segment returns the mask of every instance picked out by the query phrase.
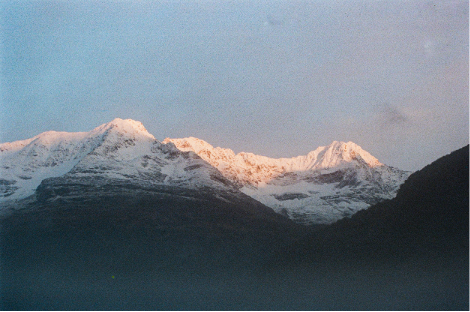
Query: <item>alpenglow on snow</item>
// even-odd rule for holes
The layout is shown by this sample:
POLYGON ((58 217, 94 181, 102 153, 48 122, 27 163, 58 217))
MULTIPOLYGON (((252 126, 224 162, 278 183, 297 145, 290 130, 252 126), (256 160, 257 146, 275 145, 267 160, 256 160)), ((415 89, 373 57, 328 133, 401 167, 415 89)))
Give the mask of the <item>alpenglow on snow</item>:
POLYGON ((331 223, 376 203, 394 197, 399 187, 408 177, 409 173, 383 164, 359 146, 352 142, 347 143, 335 141, 329 145, 320 147, 304 156, 275 159, 244 152, 236 154, 231 150, 213 146, 202 140, 192 137, 180 139, 165 139, 163 143, 173 143, 182 151, 193 151, 216 168, 228 179, 235 183, 241 191, 272 208, 277 212, 285 215, 297 222, 306 224, 319 223, 331 223))
POLYGON ((275 159, 243 152, 235 154, 232 150, 213 146, 198 138, 168 139, 160 142, 151 135, 140 122, 128 119, 124 120, 118 118, 87 132, 72 133, 48 131, 26 140, 0 144, 0 206, 34 196, 36 188, 46 179, 56 177, 72 177, 76 179, 91 177, 105 181, 129 181, 142 186, 159 185, 191 189, 209 188, 214 192, 241 192, 299 223, 310 224, 319 223, 328 224, 385 199, 393 198, 409 173, 383 164, 356 144, 336 141, 327 146, 320 147, 304 156, 275 159))

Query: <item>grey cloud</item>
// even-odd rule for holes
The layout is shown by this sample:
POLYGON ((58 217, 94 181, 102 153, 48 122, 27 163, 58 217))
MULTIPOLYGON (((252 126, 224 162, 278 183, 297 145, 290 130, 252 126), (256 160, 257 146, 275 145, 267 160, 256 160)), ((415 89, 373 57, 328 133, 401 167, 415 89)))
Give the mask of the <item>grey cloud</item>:
POLYGON ((382 124, 382 126, 394 126, 403 125, 411 122, 410 118, 401 110, 397 107, 389 103, 383 103, 376 107, 377 110, 378 122, 382 124))

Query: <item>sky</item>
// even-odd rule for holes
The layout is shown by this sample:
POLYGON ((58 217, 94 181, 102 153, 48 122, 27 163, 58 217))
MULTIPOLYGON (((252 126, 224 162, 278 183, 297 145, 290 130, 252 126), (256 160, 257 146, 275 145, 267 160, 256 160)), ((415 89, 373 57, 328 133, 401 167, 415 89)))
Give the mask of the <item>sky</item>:
POLYGON ((88 131, 117 117, 138 120, 160 141, 166 138, 198 137, 216 146, 277 158, 298 156, 335 141, 353 141, 386 164, 405 170, 418 170, 438 158, 468 144, 469 138, 468 1, 266 1, 260 0, 110 1, 9 1, 0 1, 0 79, 0 143, 30 138, 47 130, 75 132, 88 131))

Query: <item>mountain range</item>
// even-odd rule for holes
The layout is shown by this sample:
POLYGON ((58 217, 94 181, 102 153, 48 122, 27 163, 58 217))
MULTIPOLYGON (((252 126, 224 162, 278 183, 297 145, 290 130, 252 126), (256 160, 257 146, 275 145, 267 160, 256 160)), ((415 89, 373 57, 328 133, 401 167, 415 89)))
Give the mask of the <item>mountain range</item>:
POLYGON ((139 121, 116 119, 89 132, 71 133, 49 131, 26 140, 0 144, 0 201, 5 207, 17 201, 34 195, 37 187, 50 187, 51 183, 68 183, 86 180, 98 185, 126 183, 142 186, 176 187, 201 191, 206 188, 216 191, 222 198, 227 193, 243 193, 297 222, 305 224, 327 224, 349 216, 371 205, 394 197, 399 187, 410 173, 383 164, 356 144, 336 141, 327 146, 320 147, 304 156, 277 159, 246 153, 235 154, 232 150, 213 146, 202 140, 195 138, 156 140, 139 121))
POLYGON ((378 202, 394 197, 400 184, 404 182, 409 173, 383 164, 359 146, 352 142, 347 143, 335 141, 329 145, 320 147, 304 156, 275 159, 244 152, 236 154, 231 150, 213 146, 202 140, 192 137, 181 139, 165 139, 163 143, 172 143, 180 150, 194 152, 222 173, 222 175, 234 183, 241 191, 295 221, 304 224, 327 224, 352 215, 356 212, 378 202))
POLYGON ((469 166, 468 145, 411 174, 386 166, 353 143, 334 142, 328 146, 318 148, 307 155, 288 159, 275 159, 213 147, 196 138, 156 140, 138 121, 116 119, 89 132, 77 133, 47 132, 27 140, 0 144, 0 309, 8 310, 468 310, 469 200, 469 166), (338 202, 326 200, 337 195, 338 202))

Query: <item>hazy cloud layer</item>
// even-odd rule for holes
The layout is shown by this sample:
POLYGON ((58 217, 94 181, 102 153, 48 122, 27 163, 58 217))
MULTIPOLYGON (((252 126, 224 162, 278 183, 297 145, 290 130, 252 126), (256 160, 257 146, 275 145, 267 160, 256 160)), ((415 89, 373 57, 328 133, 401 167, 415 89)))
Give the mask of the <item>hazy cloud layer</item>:
POLYGON ((45 130, 87 131, 116 117, 140 120, 156 138, 197 136, 215 145, 276 157, 304 154, 320 145, 327 145, 333 140, 352 140, 387 164, 414 170, 443 155, 468 143, 468 1, 462 1, 240 1, 232 2, 205 1, 73 2, 57 1, 11 2, 5 1, 1 3, 2 43, 2 108, 0 114, 0 142, 29 138, 45 130))

